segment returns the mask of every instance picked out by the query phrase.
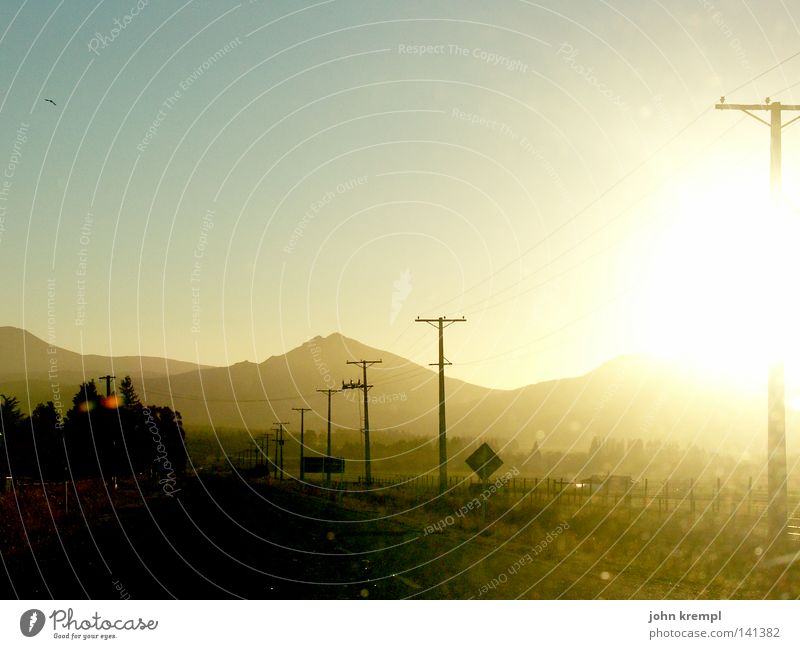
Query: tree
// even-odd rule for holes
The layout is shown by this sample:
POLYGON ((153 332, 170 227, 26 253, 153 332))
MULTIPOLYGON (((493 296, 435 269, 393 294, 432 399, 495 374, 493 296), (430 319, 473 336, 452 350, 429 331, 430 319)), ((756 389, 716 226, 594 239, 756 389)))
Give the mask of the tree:
POLYGON ((542 471, 542 455, 539 446, 538 441, 534 440, 533 447, 529 455, 524 461, 524 465, 527 470, 537 475, 542 471))
POLYGON ((126 457, 122 459, 127 463, 127 468, 136 473, 145 471, 150 468, 153 458, 153 454, 145 423, 144 409, 130 376, 125 376, 120 385, 121 402, 118 411, 122 432, 124 450, 126 457))
POLYGON ((43 479, 56 480, 64 479, 66 475, 66 459, 64 453, 64 424, 60 413, 51 400, 44 404, 38 404, 33 410, 30 420, 39 467, 43 479))
POLYGON ((169 407, 150 406, 143 410, 146 416, 145 423, 148 432, 156 470, 163 476, 173 479, 185 471, 187 459, 185 444, 185 434, 180 413, 172 411, 169 407))
POLYGON ((23 413, 16 397, 0 395, 0 475, 39 477, 46 480, 64 480, 66 469, 74 477, 90 477, 101 475, 107 480, 129 473, 139 473, 155 469, 162 479, 169 478, 173 491, 176 478, 185 471, 186 462, 185 435, 180 414, 167 407, 153 406, 144 408, 130 378, 126 376, 121 385, 121 404, 101 398, 94 380, 82 383, 72 400, 72 406, 64 418, 52 401, 37 405, 29 418, 23 413))
POLYGON ((0 394, 0 420, 3 432, 7 429, 12 431, 20 426, 25 419, 25 416, 20 409, 18 400, 16 397, 0 394))
POLYGON ((135 409, 141 406, 141 403, 130 376, 126 375, 120 384, 120 392, 122 396, 122 406, 132 409, 135 409))
POLYGON ((26 429, 26 418, 20 409, 18 399, 15 397, 2 394, 0 398, 0 433, 3 447, 2 460, 3 475, 24 475, 30 472, 33 462, 33 452, 31 435, 26 429))

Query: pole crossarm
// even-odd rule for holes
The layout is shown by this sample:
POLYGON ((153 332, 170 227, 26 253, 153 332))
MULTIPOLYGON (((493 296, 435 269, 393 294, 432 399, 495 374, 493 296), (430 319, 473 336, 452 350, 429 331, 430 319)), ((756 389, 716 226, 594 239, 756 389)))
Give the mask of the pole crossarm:
MULTIPOLYGON (((772 127, 771 123, 754 114, 750 111, 778 111, 779 113, 783 111, 796 111, 800 110, 800 105, 786 104, 779 102, 768 102, 760 104, 735 104, 719 103, 715 104, 715 109, 722 110, 737 110, 743 112, 751 117, 768 126, 772 127)), ((780 128, 785 128, 799 119, 800 116, 792 119, 785 123, 780 125, 780 128)))
POLYGON ((447 318, 443 317, 439 318, 421 318, 417 317, 414 322, 421 322, 430 324, 433 326, 438 328, 440 320, 444 328, 454 323, 461 322, 466 322, 466 317, 456 318, 447 318))
POLYGON ((107 374, 107 375, 99 377, 98 376, 99 380, 104 380, 106 383, 106 396, 109 397, 111 396, 111 381, 117 378, 113 375, 107 374))
POLYGON ((278 426, 278 428, 273 429, 275 432, 280 434, 281 439, 280 442, 282 446, 283 444, 283 428, 284 426, 288 426, 289 422, 273 422, 273 425, 278 426))
POLYGON ((367 367, 369 367, 375 364, 382 363, 382 360, 378 359, 379 360, 372 360, 346 361, 346 364, 351 365, 358 365, 363 366, 365 363, 367 367))
MULTIPOLYGON (((355 381, 351 380, 348 382, 342 381, 342 386, 341 390, 336 391, 343 391, 349 389, 362 389, 366 386, 360 381, 355 381)), ((373 385, 366 385, 367 389, 373 388, 373 385)))
POLYGON ((719 103, 715 104, 715 109, 726 110, 748 110, 752 111, 759 110, 772 110, 778 107, 782 110, 800 110, 800 105, 783 104, 780 102, 769 102, 771 103, 753 104, 737 104, 719 103))

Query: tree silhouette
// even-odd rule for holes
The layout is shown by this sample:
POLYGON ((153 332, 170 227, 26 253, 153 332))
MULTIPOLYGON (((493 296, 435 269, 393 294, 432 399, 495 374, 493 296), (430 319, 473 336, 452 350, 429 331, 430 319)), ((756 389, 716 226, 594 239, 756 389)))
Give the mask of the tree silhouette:
POLYGON ((150 439, 153 460, 157 472, 164 478, 172 479, 182 474, 185 470, 187 458, 185 443, 185 432, 183 428, 180 413, 172 411, 169 407, 150 406, 144 409, 146 415, 145 422, 150 439))
POLYGON ((122 406, 132 409, 138 408, 141 404, 139 397, 134 387, 130 376, 126 375, 121 382, 119 387, 122 398, 122 406))
POLYGON ((158 475, 161 481, 170 480, 174 489, 175 480, 184 472, 187 459, 184 431, 180 414, 162 406, 143 406, 130 378, 126 375, 120 386, 120 401, 106 400, 99 393, 93 380, 81 384, 72 401, 72 405, 64 418, 52 401, 35 406, 29 418, 23 413, 16 397, 0 395, 0 474, 62 481, 66 475, 76 478, 101 476, 106 480, 138 474, 158 475))
POLYGON ((64 452, 64 423, 60 413, 51 400, 44 404, 38 404, 31 414, 30 422, 35 444, 39 467, 42 479, 49 480, 63 480, 66 476, 66 458, 64 452))
POLYGON ((31 471, 35 465, 35 454, 33 450, 32 437, 24 414, 20 409, 18 399, 12 396, 7 396, 3 394, 0 398, 0 433, 2 437, 4 450, 1 461, 4 475, 23 475, 31 471))
POLYGON ((17 398, 13 396, 7 396, 0 393, 0 420, 2 423, 2 430, 5 431, 6 429, 13 430, 17 428, 21 425, 25 418, 19 406, 19 402, 17 398))
POLYGON ((85 476, 102 474, 105 479, 109 479, 117 474, 119 467, 119 451, 122 446, 119 422, 114 408, 106 406, 104 400, 98 392, 94 379, 82 384, 73 398, 73 405, 67 414, 65 428, 66 447, 68 460, 74 474, 85 476))

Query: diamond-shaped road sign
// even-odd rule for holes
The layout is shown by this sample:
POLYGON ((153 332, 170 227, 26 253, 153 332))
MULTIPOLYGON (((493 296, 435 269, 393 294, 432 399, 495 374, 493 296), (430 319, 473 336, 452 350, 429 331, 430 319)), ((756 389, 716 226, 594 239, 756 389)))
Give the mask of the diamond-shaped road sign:
POLYGON ((466 462, 471 469, 477 474, 482 481, 486 481, 492 473, 493 473, 504 463, 486 442, 484 443, 472 454, 467 458, 466 462))

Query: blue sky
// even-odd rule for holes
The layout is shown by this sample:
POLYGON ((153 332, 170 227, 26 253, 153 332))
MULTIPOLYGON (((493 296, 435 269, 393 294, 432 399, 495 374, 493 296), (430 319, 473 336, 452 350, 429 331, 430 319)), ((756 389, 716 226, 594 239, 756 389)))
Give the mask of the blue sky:
MULTIPOLYGON (((436 337, 412 318, 466 314, 470 322, 449 329, 447 342, 453 375, 502 388, 580 372, 621 353, 708 346, 693 333, 670 334, 698 305, 660 292, 685 255, 678 232, 718 234, 708 211, 691 206, 755 203, 767 192, 768 132, 754 121, 711 108, 720 95, 736 89, 728 101, 760 102, 767 94, 788 103, 800 74, 800 56, 761 74, 797 52, 799 8, 780 1, 470 2, 140 2, 3 2, 1 7, 0 165, 11 174, 0 208, 3 324, 21 326, 64 347, 98 353, 163 355, 215 364, 262 359, 334 330, 421 362, 433 361, 436 337), (48 321, 48 280, 56 282, 48 321)), ((794 201, 799 131, 785 135, 786 193, 794 201)))

